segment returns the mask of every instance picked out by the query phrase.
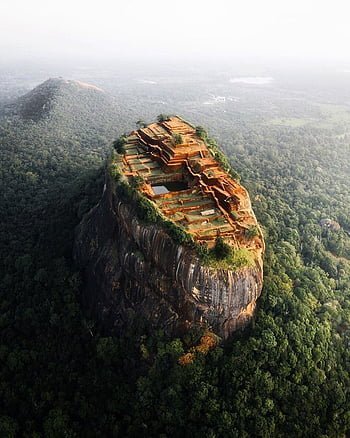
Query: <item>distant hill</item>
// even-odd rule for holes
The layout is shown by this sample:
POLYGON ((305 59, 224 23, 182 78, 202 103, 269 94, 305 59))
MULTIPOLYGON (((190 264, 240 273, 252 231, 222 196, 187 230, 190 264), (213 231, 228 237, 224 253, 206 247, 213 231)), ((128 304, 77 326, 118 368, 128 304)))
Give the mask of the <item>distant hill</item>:
POLYGON ((27 93, 6 106, 6 116, 17 116, 25 120, 39 121, 46 118, 65 115, 67 120, 76 119, 77 115, 85 117, 92 113, 95 114, 94 120, 100 120, 102 115, 111 111, 113 106, 111 98, 101 89, 93 85, 77 81, 58 78, 50 78, 27 93))
POLYGON ((51 110, 57 102, 57 99, 63 94, 65 86, 72 88, 72 84, 68 81, 61 79, 49 79, 24 95, 18 98, 11 106, 13 113, 29 119, 37 120, 49 114, 51 110))
MULTIPOLYGON (((3 177, 0 186, 3 197, 0 213, 5 221, 0 234, 0 256, 7 253, 10 245, 18 255, 23 249, 23 245, 18 247, 11 242, 11 236, 23 234, 23 238, 28 242, 27 236, 38 226, 38 234, 48 222, 48 216, 42 216, 38 211, 53 208, 46 205, 58 205, 61 199, 61 193, 66 192, 66 199, 81 190, 77 181, 85 178, 90 179, 92 173, 102 166, 104 158, 108 155, 112 142, 120 133, 118 127, 118 108, 112 98, 95 86, 75 81, 60 79, 48 80, 6 106, 6 112, 0 120, 0 146, 3 177)), ((65 215, 67 213, 52 213, 55 221, 59 214, 65 215)))

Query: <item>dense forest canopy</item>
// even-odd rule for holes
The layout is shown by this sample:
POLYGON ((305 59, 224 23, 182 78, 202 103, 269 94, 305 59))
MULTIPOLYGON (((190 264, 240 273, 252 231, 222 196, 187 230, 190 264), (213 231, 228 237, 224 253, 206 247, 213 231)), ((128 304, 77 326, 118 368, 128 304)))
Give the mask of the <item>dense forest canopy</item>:
MULTIPOLYGON (((95 80, 113 95, 73 86, 60 86, 51 97, 47 110, 30 117, 30 105, 24 116, 17 103, 9 105, 8 91, 2 94, 2 116, 0 124, 1 168, 0 288, 1 298, 0 436, 22 436, 69 437, 80 436, 207 436, 211 437, 340 436, 350 429, 349 373, 350 283, 350 115, 345 92, 330 85, 323 92, 310 82, 275 84, 264 86, 231 83, 223 77, 196 78, 192 81, 181 77, 155 78, 155 84, 139 81, 118 83, 105 77, 95 80), (163 333, 146 333, 141 320, 132 325, 128 334, 120 338, 106 336, 80 305, 81 278, 71 259, 74 229, 83 215, 98 201, 103 185, 103 165, 114 139, 136 127, 136 121, 156 119, 157 114, 177 112, 204 127, 216 138, 249 191, 266 239, 265 282, 255 322, 251 328, 208 352, 198 353, 191 364, 183 364, 179 359, 198 343, 201 333, 193 331, 182 339, 166 339, 163 333)), ((12 97, 16 97, 25 84, 12 88, 12 97)))

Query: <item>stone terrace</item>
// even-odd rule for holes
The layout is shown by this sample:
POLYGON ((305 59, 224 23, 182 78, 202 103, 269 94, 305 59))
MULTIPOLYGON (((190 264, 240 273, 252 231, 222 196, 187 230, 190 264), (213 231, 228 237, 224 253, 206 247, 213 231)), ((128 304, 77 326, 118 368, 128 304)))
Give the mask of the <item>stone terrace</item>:
POLYGON ((213 157, 205 143, 196 133, 196 129, 178 116, 174 116, 165 121, 151 124, 144 128, 132 132, 127 138, 124 155, 121 163, 123 174, 127 177, 137 176, 142 177, 143 181, 140 190, 151 200, 156 203, 158 207, 166 217, 185 228, 199 242, 206 242, 209 247, 213 246, 218 235, 222 236, 226 242, 237 248, 246 248, 260 253, 263 248, 263 240, 260 234, 252 238, 248 238, 246 230, 257 224, 247 191, 224 171, 213 157))

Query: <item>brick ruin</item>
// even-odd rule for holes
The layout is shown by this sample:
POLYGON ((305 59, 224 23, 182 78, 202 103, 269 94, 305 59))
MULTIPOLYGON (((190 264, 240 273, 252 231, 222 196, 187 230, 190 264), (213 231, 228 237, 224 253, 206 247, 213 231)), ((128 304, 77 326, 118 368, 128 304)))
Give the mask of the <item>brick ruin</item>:
POLYGON ((248 193, 242 186, 227 173, 213 157, 205 142, 197 135, 194 127, 178 116, 174 116, 162 122, 154 123, 133 132, 126 138, 125 151, 120 164, 124 175, 129 178, 134 177, 142 177, 140 191, 157 205, 163 214, 169 219, 185 228, 198 242, 207 244, 209 248, 214 246, 217 236, 223 237, 227 243, 236 248, 246 248, 261 255, 264 245, 260 229, 252 209, 248 193), (259 232, 252 236, 248 231, 255 225, 259 232))

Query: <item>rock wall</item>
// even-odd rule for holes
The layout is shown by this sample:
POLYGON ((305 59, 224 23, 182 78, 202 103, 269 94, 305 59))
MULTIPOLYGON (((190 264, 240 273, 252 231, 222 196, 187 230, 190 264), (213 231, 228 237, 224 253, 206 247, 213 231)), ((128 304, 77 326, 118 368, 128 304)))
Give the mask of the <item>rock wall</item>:
POLYGON ((241 269, 235 272, 227 270, 210 268, 202 265, 193 250, 175 243, 159 225, 143 225, 137 218, 132 206, 122 202, 116 196, 111 179, 108 175, 102 197, 98 205, 85 216, 76 231, 74 257, 84 276, 83 298, 85 303, 110 332, 121 332, 131 321, 146 320, 151 328, 163 328, 168 335, 179 335, 194 324, 207 324, 221 337, 226 338, 234 331, 247 325, 252 318, 257 299, 261 293, 263 276, 262 271, 262 260, 257 260, 254 266, 241 269))

